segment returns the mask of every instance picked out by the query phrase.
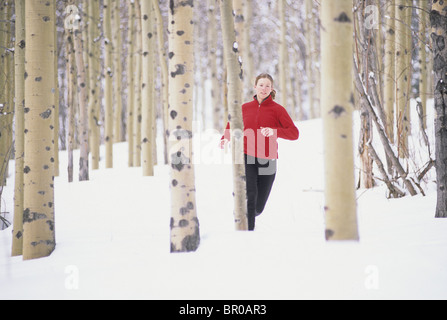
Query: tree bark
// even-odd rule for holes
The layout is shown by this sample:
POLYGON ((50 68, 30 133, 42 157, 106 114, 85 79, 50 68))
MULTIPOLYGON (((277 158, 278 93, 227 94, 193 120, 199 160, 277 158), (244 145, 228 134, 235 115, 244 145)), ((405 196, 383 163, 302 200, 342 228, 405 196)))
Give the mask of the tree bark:
POLYGON ((54 190, 54 136, 53 132, 54 114, 53 96, 54 84, 54 67, 55 51, 54 42, 55 22, 53 18, 55 9, 54 0, 33 0, 26 3, 25 12, 26 48, 25 59, 26 63, 25 94, 25 145, 24 178, 25 192, 24 196, 23 239, 23 259, 28 260, 47 256, 51 254, 55 247, 54 190))
POLYGON ((15 29, 15 52, 14 56, 15 62, 15 99, 16 103, 15 114, 15 178, 14 201, 14 215, 12 245, 12 256, 22 255, 23 243, 23 213, 24 191, 24 118, 25 88, 24 86, 25 62, 25 0, 15 0, 15 7, 16 16, 15 29))
POLYGON ((149 1, 142 1, 141 4, 142 41, 143 56, 142 67, 143 70, 142 75, 142 138, 141 142, 142 148, 142 167, 144 176, 154 176, 154 171, 153 150, 154 146, 153 142, 154 124, 154 47, 153 14, 152 3, 149 1))
POLYGON ((354 165, 352 123, 352 113, 353 109, 352 100, 352 61, 353 27, 352 0, 331 1, 325 0, 322 4, 322 26, 321 30, 322 64, 322 84, 321 89, 323 125, 324 129, 325 163, 325 194, 326 240, 358 240, 354 172, 354 165))
POLYGON ((105 73, 105 85, 104 89, 105 103, 104 109, 105 109, 104 133, 105 147, 105 157, 106 161, 105 166, 107 168, 113 168, 113 144, 114 140, 113 133, 113 91, 113 76, 112 35, 111 20, 112 0, 104 0, 104 32, 105 40, 104 53, 105 59, 104 63, 105 73))
POLYGON ((89 90, 90 88, 88 112, 89 114, 89 142, 91 157, 91 168, 95 170, 99 169, 100 149, 100 106, 99 102, 100 92, 100 63, 99 65, 100 53, 99 47, 100 31, 98 26, 100 19, 99 20, 100 11, 99 0, 89 0, 88 5, 88 13, 90 17, 89 28, 89 53, 88 57, 89 73, 89 90))
POLYGON ((391 0, 386 5, 386 23, 385 42, 384 85, 384 106, 386 118, 386 122, 385 126, 387 135, 391 143, 394 143, 394 131, 395 89, 396 76, 395 75, 395 10, 395 0, 391 0))
POLYGON ((433 65, 434 75, 434 85, 435 121, 435 134, 436 140, 435 144, 436 162, 437 198, 435 217, 438 217, 447 218, 447 114, 447 48, 445 44, 447 41, 447 1, 434 1, 430 14, 430 20, 432 29, 431 38, 433 46, 433 51, 434 61, 433 65))
POLYGON ((234 212, 235 226, 236 230, 248 230, 247 211, 246 188, 245 176, 244 154, 244 140, 241 101, 242 94, 241 90, 243 81, 241 65, 238 60, 238 53, 236 43, 232 13, 232 5, 231 1, 225 0, 220 1, 222 31, 224 50, 224 55, 227 67, 228 101, 229 119, 231 131, 233 169, 234 207, 234 212))
POLYGON ((185 252, 194 251, 198 248, 200 241, 199 222, 196 214, 195 185, 195 176, 193 160, 192 140, 193 134, 192 130, 194 77, 193 72, 194 68, 193 23, 193 1, 172 0, 170 4, 169 11, 169 103, 169 143, 171 186, 170 184, 171 196, 171 252, 185 252))

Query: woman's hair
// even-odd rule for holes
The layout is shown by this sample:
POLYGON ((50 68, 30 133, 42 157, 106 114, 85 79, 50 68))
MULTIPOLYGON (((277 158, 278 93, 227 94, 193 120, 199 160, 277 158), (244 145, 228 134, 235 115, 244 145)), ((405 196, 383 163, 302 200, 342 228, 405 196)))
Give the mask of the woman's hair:
MULTIPOLYGON (((270 80, 271 84, 272 84, 272 88, 274 83, 272 76, 266 73, 262 73, 257 76, 255 81, 255 85, 257 85, 258 81, 261 79, 265 78, 269 80, 270 80)), ((272 99, 275 99, 276 95, 276 90, 272 89, 272 90, 271 95, 272 99)))

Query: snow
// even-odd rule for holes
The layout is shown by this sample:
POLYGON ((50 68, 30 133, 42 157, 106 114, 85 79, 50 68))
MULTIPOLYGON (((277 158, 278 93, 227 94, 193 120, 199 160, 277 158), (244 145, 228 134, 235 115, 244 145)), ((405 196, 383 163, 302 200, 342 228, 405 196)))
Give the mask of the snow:
MULTIPOLYGON (((198 251, 191 253, 170 254, 169 229, 170 209, 169 196, 169 167, 157 164, 154 177, 142 177, 142 168, 127 168, 127 143, 114 144, 114 169, 105 169, 102 160, 100 170, 90 171, 90 181, 67 183, 66 169, 67 154, 61 151, 61 175, 55 179, 56 249, 50 257, 24 262, 21 257, 10 257, 12 227, 0 232, 0 299, 264 299, 447 299, 447 219, 435 219, 436 188, 429 178, 425 186, 427 196, 409 196, 399 199, 387 199, 384 185, 368 190, 360 189, 357 194, 360 242, 326 242, 324 238, 323 155, 321 119, 296 123, 300 130, 299 141, 280 141, 278 173, 266 210, 257 219, 255 232, 238 232, 234 230, 230 155, 217 149, 220 133, 208 129, 196 137, 196 166, 197 212, 200 223, 201 242, 198 251)), ((13 212, 13 161, 8 186, 3 190, 2 210, 13 212)), ((161 150, 158 156, 161 164, 161 150)))

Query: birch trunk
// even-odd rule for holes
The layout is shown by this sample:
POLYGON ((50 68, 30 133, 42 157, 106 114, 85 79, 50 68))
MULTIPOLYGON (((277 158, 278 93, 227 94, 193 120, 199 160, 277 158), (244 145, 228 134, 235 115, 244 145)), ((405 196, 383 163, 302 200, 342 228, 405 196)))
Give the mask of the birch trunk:
POLYGON ((135 58, 135 78, 134 89, 135 93, 134 116, 133 118, 134 122, 134 129, 133 133, 134 145, 133 157, 134 157, 133 163, 135 167, 141 167, 141 123, 142 119, 141 108, 141 80, 142 72, 141 68, 142 64, 142 56, 141 21, 140 17, 141 15, 141 11, 140 0, 135 1, 136 23, 136 31, 134 37, 135 45, 134 50, 135 58))
POLYGON ((115 1, 113 13, 113 19, 114 41, 115 46, 114 55, 114 82, 115 90, 116 94, 114 95, 115 99, 114 120, 114 142, 119 142, 123 141, 122 126, 122 83, 122 39, 121 16, 121 7, 120 5, 121 1, 115 1))
POLYGON ((409 51, 407 45, 407 34, 409 31, 409 26, 407 26, 407 0, 397 0, 396 5, 396 15, 397 19, 396 24, 396 32, 397 36, 396 49, 396 99, 397 121, 397 131, 399 155, 402 158, 407 158, 408 154, 408 143, 409 123, 407 103, 408 97, 408 66, 407 64, 409 51))
POLYGON ((420 18, 419 23, 419 39, 420 67, 419 94, 422 108, 421 112, 422 124, 422 129, 427 129, 427 106, 428 76, 429 76, 427 68, 427 56, 426 47, 428 43, 427 32, 428 13, 427 15, 428 7, 428 2, 425 0, 419 0, 419 14, 420 18))
POLYGON ((75 57, 77 72, 77 89, 79 105, 79 114, 78 123, 80 135, 80 148, 79 171, 79 181, 85 181, 89 180, 89 155, 88 132, 88 120, 87 97, 87 81, 86 72, 83 55, 83 51, 81 37, 82 33, 79 29, 75 29, 73 34, 75 57))
POLYGON ((169 144, 171 184, 171 221, 170 226, 171 252, 185 252, 194 251, 198 248, 200 240, 199 223, 196 213, 195 186, 195 177, 193 159, 192 141, 193 135, 192 130, 194 77, 193 72, 194 68, 193 23, 193 0, 186 1, 175 0, 170 1, 169 14, 169 121, 168 129, 169 133, 169 144))
POLYGON ((134 44, 135 22, 135 5, 134 1, 130 0, 128 2, 128 45, 127 68, 127 130, 128 152, 128 166, 133 168, 134 164, 134 159, 133 155, 134 149, 134 141, 133 137, 134 123, 133 116, 134 118, 135 92, 134 88, 135 80, 134 64, 135 62, 134 44))
POLYGON ((150 1, 141 1, 141 8, 142 40, 142 47, 143 51, 142 60, 142 115, 142 138, 141 142, 142 148, 142 167, 144 176, 153 176, 154 174, 153 148, 154 117, 154 41, 153 22, 154 18, 152 4, 150 1))
POLYGON ((105 130, 104 134, 105 144, 105 155, 106 161, 105 168, 113 168, 113 113, 113 76, 112 35, 111 20, 112 0, 104 0, 104 32, 105 40, 104 53, 105 59, 104 63, 105 73, 105 86, 104 90, 105 102, 105 130))
POLYGON ((232 13, 232 5, 231 1, 225 0, 220 0, 222 32, 224 50, 224 57, 226 62, 227 70, 228 100, 228 109, 229 113, 228 117, 230 122, 232 147, 233 175, 234 203, 234 212, 235 226, 236 230, 248 230, 246 191, 244 155, 244 140, 241 101, 242 94, 241 90, 243 82, 242 70, 238 60, 238 53, 236 43, 232 13))
POLYGON ((447 133, 446 129, 447 125, 447 118, 446 114, 447 106, 447 48, 445 44, 447 40, 447 26, 446 22, 447 16, 447 1, 438 1, 433 3, 430 14, 431 28, 431 37, 433 48, 434 64, 433 62, 434 76, 434 85, 435 121, 435 132, 436 140, 435 144, 436 162, 437 194, 437 201, 435 217, 447 218, 447 133))
MULTIPOLYGON (((280 24, 280 29, 279 52, 279 65, 278 63, 279 70, 280 94, 281 92, 280 99, 280 104, 285 107, 288 105, 287 100, 288 95, 287 90, 286 74, 287 66, 287 49, 288 51, 286 40, 286 31, 285 10, 286 0, 278 0, 278 8, 280 24)), ((289 110, 293 120, 294 118, 294 112, 290 112, 293 110, 289 110)))
POLYGON ((322 82, 321 91, 325 154, 325 196, 326 240, 358 240, 355 191, 352 122, 352 113, 353 109, 352 100, 352 62, 353 28, 352 0, 323 0, 322 5, 322 23, 321 32, 322 46, 322 82))
POLYGON ((385 40, 384 85, 384 106, 386 117, 386 133, 391 143, 394 143, 394 123, 395 112, 394 114, 395 106, 395 83, 396 79, 395 68, 395 13, 396 9, 395 4, 395 0, 390 0, 386 6, 386 27, 385 40))
POLYGON ((54 84, 54 66, 55 52, 54 43, 55 21, 50 17, 54 17, 54 0, 35 0, 26 2, 25 12, 26 48, 25 59, 26 63, 25 94, 25 141, 24 180, 25 191, 24 198, 23 237, 23 259, 28 260, 47 256, 51 254, 55 247, 54 190, 54 136, 53 132, 54 114, 53 96, 54 84))
POLYGON ((99 61, 100 57, 99 42, 100 37, 99 22, 100 7, 99 0, 89 0, 88 7, 88 13, 91 18, 89 28, 89 53, 88 57, 89 71, 89 89, 90 87, 89 104, 88 108, 89 110, 89 137, 90 141, 89 143, 91 155, 91 166, 93 170, 99 169, 100 149, 100 118, 99 114, 100 108, 99 100, 100 88, 99 84, 100 82, 100 66, 99 61))
POLYGON ((208 17, 209 21, 208 36, 208 48, 209 60, 211 76, 211 92, 212 104, 213 128, 219 131, 222 131, 222 121, 221 121, 223 113, 222 100, 219 93, 221 92, 219 86, 217 66, 217 33, 216 16, 217 6, 215 0, 208 0, 208 17))
MULTIPOLYGON (((168 77, 167 56, 165 48, 163 21, 160 11, 158 0, 152 0, 153 7, 157 23, 156 24, 157 28, 158 46, 158 53, 161 72, 162 82, 162 112, 163 126, 165 132, 168 126, 168 77)), ((164 148, 164 154, 165 164, 168 164, 168 156, 167 147, 168 143, 166 134, 163 134, 164 148)))
POLYGON ((15 27, 15 48, 14 52, 15 66, 15 99, 16 103, 15 112, 15 178, 14 201, 14 217, 13 226, 12 249, 12 256, 22 255, 23 243, 23 213, 24 191, 24 110, 25 97, 24 95, 25 53, 25 0, 15 0, 15 7, 16 16, 15 27))

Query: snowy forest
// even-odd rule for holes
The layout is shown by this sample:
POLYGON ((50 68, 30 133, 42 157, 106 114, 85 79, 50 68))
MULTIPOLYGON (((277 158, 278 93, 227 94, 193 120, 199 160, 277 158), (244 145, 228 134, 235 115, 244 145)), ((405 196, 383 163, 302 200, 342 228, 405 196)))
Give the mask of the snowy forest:
POLYGON ((447 298, 446 249, 447 207, 447 138, 445 110, 447 62, 447 2, 432 0, 39 0, 0 0, 0 299, 34 298, 265 299, 328 298, 447 298), (243 149, 242 103, 253 100, 256 75, 263 73, 273 75, 277 103, 283 106, 299 130, 298 141, 279 140, 278 172, 270 199, 253 232, 247 232, 247 206, 243 149), (231 127, 231 144, 220 149, 220 141, 228 122, 231 127), (240 277, 247 272, 245 284, 240 277))

